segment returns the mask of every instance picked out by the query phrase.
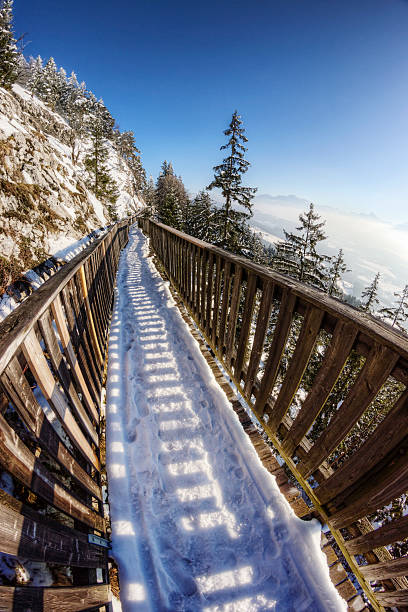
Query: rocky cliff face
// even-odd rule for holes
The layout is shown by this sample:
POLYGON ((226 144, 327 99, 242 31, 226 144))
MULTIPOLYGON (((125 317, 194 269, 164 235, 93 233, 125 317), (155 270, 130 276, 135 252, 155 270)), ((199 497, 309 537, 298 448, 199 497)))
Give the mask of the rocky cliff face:
MULTIPOLYGON (((94 230, 110 223, 108 211, 85 186, 87 177, 83 162, 84 156, 89 145, 86 140, 80 140, 64 120, 17 84, 10 93, 0 88, 0 296, 11 282, 21 277, 24 272, 81 239, 94 230), (75 155, 73 155, 73 143, 75 143, 75 155)), ((111 146, 109 162, 111 170, 119 188, 120 196, 115 206, 118 216, 122 217, 141 207, 141 202, 134 190, 130 170, 111 146)))

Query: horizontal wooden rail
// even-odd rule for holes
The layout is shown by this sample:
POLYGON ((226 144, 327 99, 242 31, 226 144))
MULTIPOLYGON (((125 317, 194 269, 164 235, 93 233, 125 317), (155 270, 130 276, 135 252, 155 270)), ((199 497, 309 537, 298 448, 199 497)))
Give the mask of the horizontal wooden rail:
POLYGON ((408 538, 408 517, 388 516, 389 522, 381 526, 371 523, 372 515, 397 500, 408 491, 408 337, 384 323, 320 291, 149 219, 140 218, 139 222, 166 273, 210 346, 233 380, 266 433, 329 526, 346 559, 376 610, 383 610, 385 606, 408 606, 408 556, 394 559, 389 547, 408 538), (373 582, 380 580, 384 591, 374 591, 373 582))
POLYGON ((110 594, 108 579, 107 537, 101 485, 100 442, 100 403, 115 280, 121 249, 127 244, 129 228, 137 218, 131 217, 110 227, 106 233, 65 265, 26 300, 0 324, 0 468, 11 476, 13 495, 0 488, 0 552, 22 559, 57 564, 68 569, 64 580, 49 588, 19 587, 0 587, 0 610, 67 610, 110 609, 110 594), (100 545, 90 541, 88 535, 101 536, 100 545))

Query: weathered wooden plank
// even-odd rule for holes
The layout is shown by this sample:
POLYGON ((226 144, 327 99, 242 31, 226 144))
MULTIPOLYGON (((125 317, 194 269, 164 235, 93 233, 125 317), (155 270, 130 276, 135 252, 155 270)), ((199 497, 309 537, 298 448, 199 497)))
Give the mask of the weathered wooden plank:
POLYGON ((80 465, 65 446, 43 412, 34 395, 17 359, 13 358, 3 374, 1 380, 11 401, 27 427, 37 438, 40 445, 55 459, 83 486, 94 496, 100 500, 102 499, 102 493, 100 487, 80 465))
POLYGON ((373 347, 356 381, 338 411, 333 417, 329 425, 325 430, 323 434, 313 446, 306 461, 299 465, 298 469, 303 476, 307 477, 315 471, 318 467, 333 451, 352 428, 377 394, 389 376, 399 357, 396 352, 386 347, 377 345, 373 347))
POLYGON ((90 326, 92 344, 98 359, 100 367, 102 368, 104 363, 101 350, 99 344, 97 335, 94 323, 94 321, 88 296, 88 289, 85 274, 84 268, 82 265, 79 269, 79 275, 84 301, 85 306, 90 326))
POLYGON ((206 297, 207 277, 207 273, 208 253, 204 250, 202 251, 201 266, 201 297, 200 306, 199 321, 202 329, 205 329, 206 315, 206 297))
POLYGON ((242 323, 238 342, 236 358, 233 365, 234 369, 234 374, 237 380, 240 381, 243 366, 247 348, 255 301, 257 286, 257 279, 256 275, 251 274, 248 278, 246 290, 245 301, 242 320, 242 323))
POLYGON ((348 551, 352 555, 362 554, 404 539, 408 537, 408 515, 401 518, 388 523, 377 529, 364 534, 346 542, 345 545, 348 551))
MULTIPOLYGON (((98 436, 94 425, 90 420, 84 408, 71 378, 70 371, 65 362, 57 341, 52 324, 51 316, 48 311, 39 319, 38 324, 48 352, 53 368, 61 383, 67 396, 73 405, 79 418, 85 427, 88 434, 92 439, 95 445, 98 445, 98 436)), ((72 367, 70 359, 68 364, 72 367)), ((74 354, 75 362, 76 358, 74 354)))
POLYGON ((100 467, 99 459, 74 419, 66 399, 55 382, 39 343, 34 330, 31 330, 27 336, 22 346, 23 351, 31 370, 37 381, 45 397, 56 414, 65 430, 70 437, 71 441, 82 453, 87 460, 99 471, 100 467))
POLYGON ((350 604, 349 600, 353 598, 358 594, 354 586, 349 579, 348 579, 336 585, 336 590, 344 600, 348 602, 348 610, 353 612, 357 612, 363 608, 365 604, 361 605, 362 602, 357 604, 357 602, 350 604), (355 609, 354 605, 362 606, 355 609))
MULTIPOLYGON (((407 444, 403 443, 400 449, 397 449, 396 458, 387 466, 382 471, 376 475, 375 479, 363 479, 360 488, 342 503, 346 504, 344 508, 334 513, 330 518, 330 525, 337 529, 347 526, 359 519, 386 505, 400 495, 408 490, 408 477, 407 444), (398 450, 400 450, 400 454, 398 458, 398 450)), ((336 504, 336 498, 332 502, 336 504)))
POLYGON ((90 526, 101 531, 105 531, 104 519, 80 502, 63 487, 58 481, 30 451, 10 427, 4 418, 0 414, 0 464, 18 480, 49 503, 53 505, 69 515, 90 526))
POLYGON ((286 344, 289 333, 296 301, 296 296, 285 290, 282 296, 279 313, 264 372, 261 382, 254 410, 258 414, 263 415, 266 403, 271 392, 275 384, 278 372, 280 361, 286 344))
MULTIPOLYGON (((75 380, 78 385, 87 407, 95 422, 99 423, 99 414, 90 394, 88 387, 81 370, 75 353, 67 326, 62 308, 60 297, 58 295, 51 305, 52 310, 62 345, 73 375, 75 380)), ((93 427, 86 414, 80 414, 86 427, 93 427)), ((97 445, 97 440, 94 441, 97 445)))
POLYGON ((104 264, 102 258, 102 251, 100 245, 95 252, 95 260, 97 268, 97 289, 99 296, 99 302, 102 320, 102 329, 104 333, 106 339, 107 325, 109 318, 109 314, 107 304, 107 294, 108 280, 106 275, 105 270, 104 264))
POLYGON ((207 338, 209 338, 211 329, 211 314, 212 308, 213 290, 213 286, 214 278, 213 280, 214 272, 214 257, 211 252, 209 255, 208 267, 206 297, 206 330, 205 328, 207 338))
POLYGON ((201 293, 200 278, 201 271, 200 260, 200 251, 199 247, 195 247, 193 251, 194 271, 194 294, 193 311, 197 320, 198 317, 200 297, 201 293))
POLYGON ((312 387, 290 429, 286 435, 282 443, 282 447, 287 454, 291 455, 312 425, 314 421, 324 406, 343 369, 358 332, 356 326, 338 321, 335 328, 331 342, 327 350, 322 364, 317 374, 312 387))
POLYGON ((221 287, 221 271, 222 259, 217 255, 216 260, 215 279, 214 286, 213 301, 213 305, 211 321, 211 333, 213 346, 215 347, 217 343, 217 331, 219 315, 220 285, 221 287))
POLYGON ((232 286, 230 310, 228 318, 228 324, 225 342, 225 353, 224 362, 228 368, 230 367, 234 348, 237 323, 242 283, 243 270, 241 266, 235 266, 232 286))
POLYGON ((274 284, 271 282, 267 282, 263 284, 261 303, 258 314, 253 344, 249 361, 244 389, 244 394, 251 400, 254 382, 259 366, 272 308, 273 303, 272 301, 274 289, 274 284))
POLYGON ((187 277, 186 294, 187 302, 191 309, 192 303, 192 255, 191 253, 192 249, 192 245, 189 243, 187 243, 186 251, 187 267, 187 277))
POLYGON ((408 575, 408 558, 406 555, 405 557, 397 558, 386 562, 378 563, 362 566, 360 566, 360 571, 367 580, 378 580, 408 575))
POLYGON ((339 584, 339 583, 347 578, 347 574, 342 565, 340 562, 338 562, 334 564, 329 568, 329 573, 331 581, 332 581, 335 586, 339 584))
POLYGON ((277 398, 272 410, 267 412, 269 417, 268 426, 272 431, 276 431, 280 422, 288 410, 296 393, 314 348, 317 337, 320 330, 324 312, 313 308, 309 308, 306 313, 296 345, 294 352, 277 398))
POLYGON ((63 530, 47 525, 45 521, 36 521, 31 518, 18 513, 12 508, 2 504, 0 499, 0 552, 7 554, 26 558, 32 561, 41 561, 49 563, 56 563, 70 566, 87 567, 104 567, 106 563, 106 549, 88 543, 87 535, 71 528, 68 534, 63 530))
POLYGON ((177 284, 178 290, 181 294, 182 289, 183 277, 183 261, 182 242, 180 238, 176 238, 177 242, 176 241, 177 259, 177 284))
POLYGON ((12 610, 23 612, 43 612, 47 611, 70 612, 77 612, 108 604, 111 600, 111 596, 109 585, 94 585, 96 586, 46 588, 42 587, 22 587, 0 586, 0 611, 9 612, 12 610))
MULTIPOLYGON (((87 294, 85 304, 87 299, 90 307, 90 312, 92 316, 90 320, 92 330, 92 324, 95 331, 98 344, 102 358, 103 360, 104 350, 104 336, 101 323, 101 314, 99 308, 99 303, 96 282, 97 284, 96 276, 96 272, 94 269, 94 252, 91 257, 86 261, 80 270, 80 279, 83 270, 85 282, 86 280, 86 288, 87 294)), ((83 282, 81 282, 83 292, 84 290, 83 282)))
MULTIPOLYGON (((80 286, 79 274, 77 274, 70 280, 69 285, 71 292, 72 302, 76 319, 76 324, 78 328, 79 341, 77 353, 81 359, 86 374, 86 365, 92 376, 88 378, 90 390, 95 401, 99 403, 102 385, 101 380, 102 369, 94 351, 92 345, 89 322, 86 317, 86 312, 84 300, 80 286)), ((69 329, 71 336, 73 328, 69 329)))
POLYGON ((77 317, 76 313, 77 307, 79 311, 79 305, 75 306, 73 292, 76 291, 76 285, 72 278, 60 294, 64 307, 67 318, 68 331, 73 347, 78 359, 80 367, 84 377, 87 381, 87 387, 94 403, 99 402, 98 377, 95 362, 86 352, 85 347, 87 343, 87 335, 82 326, 82 321, 77 317))
POLYGON ((337 496, 366 475, 383 461, 386 456, 402 442, 408 431, 408 390, 406 390, 395 404, 385 419, 381 422, 373 433, 364 443, 353 456, 348 459, 330 478, 325 481, 315 490, 321 501, 325 503, 337 496))
POLYGON ((107 293, 109 296, 109 290, 113 287, 114 279, 111 268, 110 268, 108 260, 109 260, 107 253, 111 239, 111 233, 109 233, 106 238, 101 244, 102 254, 102 260, 104 265, 106 277, 106 286, 108 290, 107 293))
POLYGON ((408 606, 408 589, 402 589, 400 590, 392 591, 376 592, 375 597, 378 603, 383 606, 388 606, 392 607, 397 606, 408 606))
POLYGON ((231 273, 231 266, 230 262, 226 262, 224 269, 223 280, 222 305, 221 303, 221 315, 219 325, 218 342, 217 347, 222 355, 224 345, 224 341, 227 318, 230 295, 231 273))

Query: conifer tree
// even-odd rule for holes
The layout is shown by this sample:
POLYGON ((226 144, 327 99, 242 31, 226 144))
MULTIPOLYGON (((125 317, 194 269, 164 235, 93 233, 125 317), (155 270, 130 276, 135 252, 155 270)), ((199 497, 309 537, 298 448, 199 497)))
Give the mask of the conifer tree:
POLYGON ((40 55, 35 58, 31 57, 29 61, 29 77, 27 83, 27 87, 32 93, 34 95, 40 96, 41 94, 43 71, 43 61, 40 55))
POLYGON ((247 223, 243 230, 243 243, 244 247, 242 252, 243 256, 261 265, 267 265, 270 260, 268 249, 265 247, 260 234, 252 230, 250 226, 247 223))
POLYGON ((18 69, 17 67, 18 74, 16 82, 27 89, 28 80, 30 76, 29 64, 28 62, 22 53, 19 53, 18 60, 18 69))
POLYGON ((177 177, 174 172, 171 162, 164 161, 162 165, 160 174, 157 180, 156 195, 156 205, 158 220, 163 223, 171 226, 177 229, 183 229, 183 221, 189 200, 183 183, 181 177, 177 177))
POLYGON ((273 268, 280 272, 296 278, 298 280, 323 289, 327 281, 327 272, 324 264, 328 261, 328 257, 317 252, 318 244, 326 239, 323 229, 326 221, 320 221, 321 217, 314 211, 314 206, 311 202, 309 206, 309 210, 299 216, 300 224, 296 229, 300 234, 291 233, 284 230, 285 236, 285 241, 281 242, 276 245, 276 251, 271 264, 273 268))
POLYGON ((376 306, 379 302, 378 295, 378 288, 380 277, 379 271, 375 276, 375 277, 371 284, 366 287, 363 291, 361 297, 361 303, 362 301, 361 309, 366 312, 373 313, 376 306))
POLYGON ((221 146, 220 150, 229 150, 229 155, 223 159, 222 163, 214 167, 214 179, 207 189, 217 188, 221 190, 224 201, 220 218, 221 225, 219 229, 219 235, 217 243, 224 248, 233 252, 240 253, 242 244, 241 235, 244 225, 252 215, 252 205, 251 201, 256 192, 255 188, 242 186, 242 175, 246 173, 250 165, 244 156, 247 149, 244 145, 248 140, 244 134, 245 130, 242 126, 242 121, 237 111, 234 111, 229 127, 223 133, 229 137, 227 143, 221 146), (238 210, 234 208, 234 204, 241 206, 245 210, 238 210))
POLYGON ((338 254, 336 258, 331 259, 331 264, 328 273, 327 293, 335 297, 339 297, 339 298, 343 296, 343 291, 339 287, 339 282, 343 274, 350 271, 347 267, 345 263, 342 249, 340 249, 338 254))
POLYGON ((0 86, 6 89, 10 89, 17 79, 19 72, 20 65, 19 58, 19 54, 17 48, 17 43, 14 37, 12 22, 13 20, 13 0, 3 0, 0 6, 0 86))
POLYGON ((207 191, 202 190, 187 207, 184 222, 184 231, 189 234, 201 240, 212 242, 214 230, 214 205, 207 191))
POLYGON ((396 327, 400 330, 405 332, 407 331, 405 325, 404 325, 408 318, 408 283, 401 293, 395 291, 394 295, 397 299, 396 301, 396 305, 392 307, 384 308, 380 309, 379 313, 381 317, 390 322, 391 325, 396 327))
POLYGON ((121 133, 117 127, 113 133, 114 141, 117 149, 122 159, 125 161, 132 172, 133 182, 133 187, 136 193, 140 193, 142 191, 146 181, 146 174, 141 162, 139 149, 136 147, 135 138, 133 131, 128 131, 121 133))
POLYGON ((48 104, 53 111, 55 109, 60 96, 61 89, 61 80, 60 80, 54 58, 50 57, 42 72, 42 80, 40 92, 40 96, 44 102, 48 104))
POLYGON ((87 155, 84 162, 90 178, 88 185, 99 200, 100 199, 106 205, 112 221, 117 219, 113 206, 119 196, 116 183, 110 175, 108 163, 109 152, 106 141, 107 137, 111 132, 113 126, 111 122, 107 120, 106 111, 102 101, 98 102, 94 101, 94 114, 89 124, 92 147, 90 154, 87 155))
POLYGON ((145 211, 144 209, 144 214, 147 218, 151 218, 155 219, 157 214, 156 207, 156 200, 155 196, 156 192, 154 182, 151 175, 148 180, 143 189, 143 198, 145 202, 146 206, 145 211))
POLYGON ((63 115, 67 120, 72 129, 70 136, 71 153, 72 163, 77 164, 79 157, 79 149, 78 142, 87 132, 90 123, 86 121, 89 111, 89 102, 87 98, 86 84, 83 82, 79 85, 75 72, 72 72, 67 81, 66 86, 63 90, 59 102, 59 106, 63 115))
POLYGON ((174 187, 170 187, 166 193, 160 207, 160 218, 161 222, 172 227, 176 229, 180 229, 182 225, 181 211, 178 204, 178 200, 176 192, 174 187))

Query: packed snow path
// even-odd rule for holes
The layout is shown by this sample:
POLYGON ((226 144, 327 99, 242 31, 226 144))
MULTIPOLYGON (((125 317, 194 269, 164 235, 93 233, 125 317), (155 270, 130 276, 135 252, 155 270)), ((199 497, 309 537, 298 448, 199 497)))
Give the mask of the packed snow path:
POLYGON ((127 248, 121 256, 110 340, 107 405, 107 461, 113 537, 113 554, 119 564, 123 611, 244 611, 260 610, 325 612, 347 608, 330 582, 327 565, 319 546, 319 526, 296 518, 278 488, 273 477, 264 469, 237 418, 176 307, 169 291, 148 257, 147 241, 139 230, 133 228, 127 248))

